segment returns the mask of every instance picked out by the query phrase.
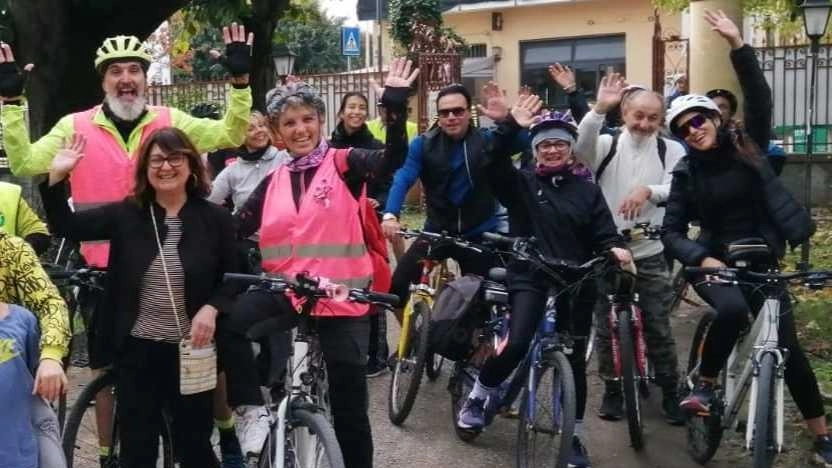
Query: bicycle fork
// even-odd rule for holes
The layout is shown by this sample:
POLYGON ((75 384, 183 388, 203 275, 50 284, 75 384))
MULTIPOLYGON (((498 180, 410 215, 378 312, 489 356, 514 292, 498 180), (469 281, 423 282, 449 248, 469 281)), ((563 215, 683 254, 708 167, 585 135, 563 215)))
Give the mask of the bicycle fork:
POLYGON ((642 312, 639 308, 633 305, 627 306, 617 305, 613 304, 608 315, 608 328, 610 331, 611 346, 613 361, 614 376, 616 380, 622 378, 621 345, 618 336, 618 327, 623 326, 630 326, 632 329, 635 363, 637 374, 636 378, 642 378, 646 377, 647 348, 644 336, 644 328, 642 312), (623 323, 619 318, 619 312, 624 310, 623 307, 629 307, 628 323, 623 323))
MULTIPOLYGON (((760 362, 764 354, 771 354, 776 358, 775 371, 774 393, 775 403, 775 448, 777 453, 781 453, 783 449, 784 433, 784 397, 785 383, 784 374, 788 351, 775 348, 755 347, 755 352, 752 357, 753 373, 749 403, 748 418, 745 434, 745 450, 751 450, 754 436, 754 430, 756 423, 756 410, 757 404, 768 404, 768 402, 757 402, 760 368, 760 362)), ((757 436, 767 437, 766 433, 757 436)))

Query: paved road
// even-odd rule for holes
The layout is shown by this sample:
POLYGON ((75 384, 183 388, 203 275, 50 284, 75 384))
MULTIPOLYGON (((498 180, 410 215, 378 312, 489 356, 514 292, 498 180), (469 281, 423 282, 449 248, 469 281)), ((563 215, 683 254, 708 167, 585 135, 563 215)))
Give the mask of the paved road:
MULTIPOLYGON (((376 451, 376 467, 409 467, 432 468, 436 467, 473 468, 514 466, 514 451, 516 432, 516 420, 497 418, 492 426, 471 444, 464 443, 455 437, 450 414, 450 398, 446 389, 448 369, 447 362, 442 377, 433 383, 426 381, 422 386, 413 411, 403 427, 392 426, 387 417, 387 391, 389 383, 389 374, 371 380, 371 413, 376 451)), ((629 446, 626 421, 608 422, 596 417, 603 389, 593 365, 589 377, 590 392, 586 418, 586 442, 595 468, 691 468, 700 466, 691 460, 686 452, 685 429, 667 425, 661 417, 660 392, 656 389, 644 406, 646 446, 641 453, 635 453, 629 446)), ((711 468, 734 468, 738 466, 750 466, 750 458, 738 449, 739 435, 729 434, 725 439, 717 455, 707 466, 711 468)), ((675 332, 679 346, 680 356, 686 356, 696 319, 688 309, 685 315, 674 320, 675 332)), ((390 329, 390 343, 397 337, 397 330, 390 329)))

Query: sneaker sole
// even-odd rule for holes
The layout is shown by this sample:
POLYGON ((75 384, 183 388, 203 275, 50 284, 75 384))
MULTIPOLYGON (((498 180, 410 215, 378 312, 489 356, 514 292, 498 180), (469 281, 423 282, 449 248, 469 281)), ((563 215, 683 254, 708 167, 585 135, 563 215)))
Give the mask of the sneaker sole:
POLYGON ((599 413, 599 417, 603 420, 610 421, 619 421, 623 419, 623 415, 612 415, 604 413, 599 413))
POLYGON ((386 367, 379 370, 371 372, 367 372, 366 377, 371 378, 378 377, 387 374, 390 370, 386 367))

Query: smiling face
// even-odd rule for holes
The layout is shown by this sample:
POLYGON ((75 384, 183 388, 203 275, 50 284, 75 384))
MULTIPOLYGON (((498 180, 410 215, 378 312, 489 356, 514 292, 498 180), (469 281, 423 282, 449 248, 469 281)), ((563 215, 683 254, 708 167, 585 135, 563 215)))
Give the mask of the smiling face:
POLYGON ((698 111, 693 111, 682 115, 676 119, 674 134, 679 137, 683 138, 686 143, 692 148, 701 151, 705 151, 713 148, 717 146, 717 130, 720 123, 698 111))
POLYGON ((622 104, 622 118, 626 127, 632 135, 643 138, 654 134, 658 131, 664 117, 664 101, 653 92, 642 91, 625 100, 622 104))
POLYGON ((279 116, 277 120, 276 132, 284 143, 286 148, 293 157, 302 157, 312 152, 320 143, 322 122, 321 118, 315 108, 305 105, 297 105, 286 108, 279 116))
POLYGON ((347 132, 352 133, 359 130, 366 122, 368 115, 368 105, 366 100, 362 96, 354 95, 347 98, 338 116, 342 121, 347 132))
POLYGON ((572 159, 572 154, 570 142, 563 140, 554 138, 550 138, 539 143, 536 147, 536 160, 539 165, 550 167, 558 167, 570 163, 572 159))
POLYGON ((144 70, 140 62, 136 61, 112 62, 105 69, 102 81, 102 86, 107 100, 111 108, 118 117, 127 120, 134 120, 144 110, 145 104, 146 78, 144 70))
POLYGON ((454 139, 461 139, 467 134, 470 123, 470 114, 468 110, 468 103, 464 95, 460 94, 448 94, 438 99, 437 106, 437 110, 439 117, 438 124, 445 134, 454 139))
POLYGON ((148 157, 147 168, 147 176, 148 182, 157 194, 182 194, 186 193, 186 187, 192 172, 190 167, 188 155, 182 152, 175 152, 167 153, 161 149, 157 144, 151 147, 148 157))
POLYGON ((261 114, 257 113, 251 115, 246 134, 245 146, 250 151, 254 151, 262 149, 270 144, 270 137, 268 124, 266 119, 261 114))

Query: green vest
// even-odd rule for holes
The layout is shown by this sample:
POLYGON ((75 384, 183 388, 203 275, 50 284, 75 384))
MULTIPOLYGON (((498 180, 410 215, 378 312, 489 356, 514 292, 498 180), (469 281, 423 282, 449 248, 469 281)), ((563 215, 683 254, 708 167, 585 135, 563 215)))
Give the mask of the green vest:
POLYGON ((20 186, 4 182, 0 182, 0 229, 13 236, 17 236, 16 225, 22 189, 20 186))

